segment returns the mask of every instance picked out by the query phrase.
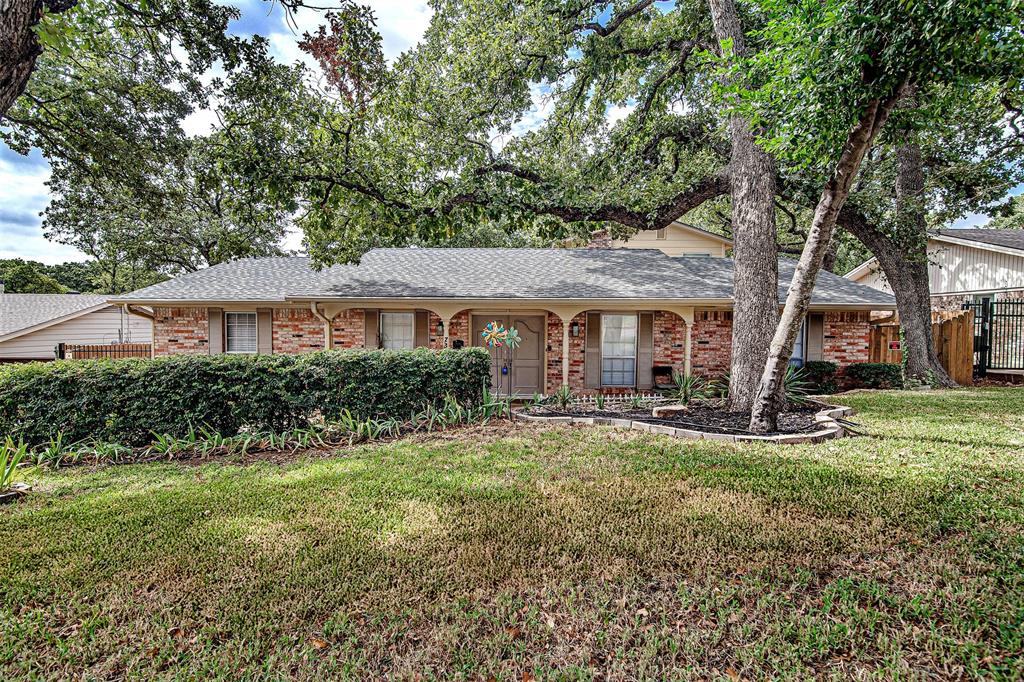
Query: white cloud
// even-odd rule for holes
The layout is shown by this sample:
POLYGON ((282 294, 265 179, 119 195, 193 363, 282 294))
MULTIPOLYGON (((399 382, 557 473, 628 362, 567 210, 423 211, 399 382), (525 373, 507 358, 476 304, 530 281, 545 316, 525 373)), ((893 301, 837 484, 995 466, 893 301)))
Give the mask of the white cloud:
POLYGON ((632 102, 622 106, 613 105, 607 109, 606 116, 607 122, 610 127, 627 118, 636 108, 636 104, 632 102))
POLYGON ((22 157, 0 146, 0 258, 22 258, 51 264, 72 260, 85 260, 86 256, 73 248, 46 240, 43 235, 39 213, 45 209, 51 198, 46 183, 50 175, 49 167, 36 150, 28 157, 22 157))
POLYGON ((304 235, 301 229, 292 225, 287 230, 284 238, 280 246, 287 251, 306 252, 302 243, 304 235))

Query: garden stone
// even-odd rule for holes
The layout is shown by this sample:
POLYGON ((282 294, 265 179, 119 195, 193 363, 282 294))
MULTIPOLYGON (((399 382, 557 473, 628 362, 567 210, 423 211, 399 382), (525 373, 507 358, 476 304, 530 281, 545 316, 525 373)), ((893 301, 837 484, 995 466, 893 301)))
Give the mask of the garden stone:
POLYGON ((653 408, 652 412, 652 416, 656 418, 670 418, 678 416, 684 413, 688 410, 688 406, 681 404, 672 404, 653 408))

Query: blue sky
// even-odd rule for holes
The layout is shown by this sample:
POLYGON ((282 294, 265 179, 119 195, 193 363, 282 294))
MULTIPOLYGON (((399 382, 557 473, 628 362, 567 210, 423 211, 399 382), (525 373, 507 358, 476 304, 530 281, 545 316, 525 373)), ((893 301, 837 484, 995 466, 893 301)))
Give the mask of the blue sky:
MULTIPOLYGON (((41 212, 46 208, 49 198, 46 182, 49 176, 48 164, 35 149, 28 157, 15 153, 0 141, 0 258, 19 257, 50 263, 87 259, 85 255, 69 247, 48 241, 43 237, 41 212)), ((304 31, 313 31, 323 20, 320 14, 304 10, 295 17, 297 29, 288 26, 279 3, 260 0, 235 0, 226 3, 239 8, 243 14, 229 29, 239 35, 264 35, 269 39, 274 56, 284 62, 300 60, 313 64, 296 46, 304 31)), ((374 7, 387 59, 393 59, 418 41, 428 26, 431 12, 425 0, 360 0, 374 7)), ((550 107, 543 88, 539 86, 534 94, 535 110, 523 118, 514 134, 539 123, 550 107)), ((206 133, 214 119, 211 111, 199 111, 184 121, 186 131, 192 134, 206 133)), ((954 228, 983 224, 987 218, 979 215, 970 215, 955 223, 954 228)), ((300 247, 300 235, 292 233, 286 241, 286 248, 300 247)), ((628 107, 609 112, 609 120, 614 121, 628 114, 628 107)), ((671 8, 674 2, 658 2, 657 6, 664 11, 671 8)), ((1013 194, 1020 194, 1024 189, 1024 184, 1014 189, 1013 194)))

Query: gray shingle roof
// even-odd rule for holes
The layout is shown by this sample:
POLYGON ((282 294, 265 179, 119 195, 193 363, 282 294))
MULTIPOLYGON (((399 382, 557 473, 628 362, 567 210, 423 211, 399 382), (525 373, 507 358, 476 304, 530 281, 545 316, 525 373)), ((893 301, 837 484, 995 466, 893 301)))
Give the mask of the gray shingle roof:
POLYGON ((991 245, 1019 250, 1024 252, 1024 229, 992 229, 977 228, 973 229, 945 229, 936 231, 936 235, 979 242, 991 245))
POLYGON ((68 316, 104 304, 106 300, 106 296, 75 294, 6 294, 0 294, 0 336, 5 336, 14 332, 68 316))
MULTIPOLYGON (((315 273, 305 258, 249 259, 217 266, 129 294, 118 299, 128 301, 282 301, 286 299, 377 299, 428 298, 604 300, 669 299, 727 300, 732 298, 732 259, 719 258, 670 257, 657 250, 604 249, 466 249, 408 248, 404 249, 375 249, 364 255, 359 265, 340 265, 315 273)), ((821 273, 811 303, 818 305, 894 305, 889 295, 830 273, 821 273)), ((783 259, 780 263, 780 300, 784 299, 795 262, 783 259)))
POLYGON ((317 274, 311 269, 309 259, 304 257, 263 257, 259 258, 248 258, 221 264, 190 273, 117 297, 117 301, 231 301, 248 302, 252 301, 283 302, 286 296, 294 290, 306 290, 315 279, 317 274))

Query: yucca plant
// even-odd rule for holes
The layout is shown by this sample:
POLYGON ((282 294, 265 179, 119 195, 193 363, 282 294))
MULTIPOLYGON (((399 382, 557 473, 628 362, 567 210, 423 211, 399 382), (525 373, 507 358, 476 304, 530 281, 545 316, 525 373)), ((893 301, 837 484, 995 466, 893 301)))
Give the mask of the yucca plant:
POLYGON ((117 443, 97 441, 90 444, 83 449, 82 453, 90 457, 97 462, 107 462, 116 463, 121 461, 133 451, 130 447, 117 443))
POLYGON ((725 373, 710 383, 707 393, 707 397, 715 397, 726 401, 729 397, 729 389, 731 378, 729 373, 725 373))
POLYGON ((147 453, 156 454, 170 458, 184 449, 183 445, 178 439, 171 435, 167 434, 160 434, 153 432, 152 434, 153 440, 146 450, 147 453))
POLYGON ((0 492, 6 492, 10 490, 13 484, 16 471, 19 466, 28 453, 28 448, 24 441, 16 442, 8 435, 0 448, 0 492))
POLYGON ((783 395, 787 401, 800 405, 808 403, 806 396, 810 390, 811 384, 806 378, 804 370, 790 365, 787 369, 783 382, 783 395))
POLYGON ((596 410, 605 410, 606 396, 602 393, 597 393, 594 399, 595 403, 596 410))
POLYGON ((64 441, 64 435, 63 431, 58 431, 56 437, 51 437, 48 444, 34 453, 35 461, 37 465, 47 464, 54 467, 59 466, 69 448, 64 441))
POLYGON ((563 409, 567 408, 575 402, 575 397, 569 385, 563 384, 553 393, 552 398, 554 404, 563 409))
POLYGON ((684 405, 689 404, 692 400, 705 398, 708 394, 708 384, 703 378, 692 374, 686 375, 674 370, 672 374, 673 387, 667 392, 668 396, 679 403, 684 405))

